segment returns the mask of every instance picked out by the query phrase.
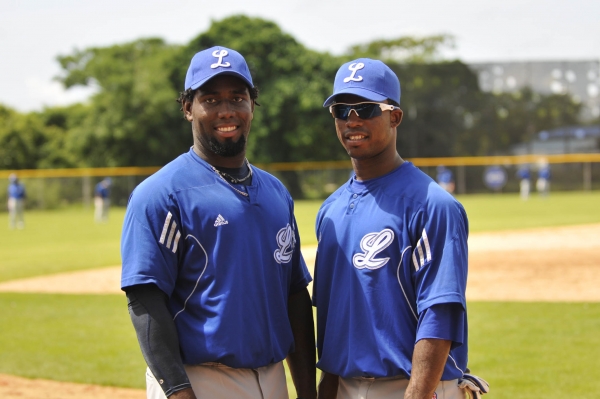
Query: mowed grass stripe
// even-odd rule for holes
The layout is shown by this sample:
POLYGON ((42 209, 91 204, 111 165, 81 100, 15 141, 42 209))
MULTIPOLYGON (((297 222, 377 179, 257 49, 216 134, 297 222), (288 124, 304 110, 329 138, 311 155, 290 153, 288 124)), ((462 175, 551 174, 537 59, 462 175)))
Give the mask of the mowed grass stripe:
POLYGON ((13 374, 25 377, 50 379, 60 381, 78 382, 121 387, 141 387, 145 384, 144 374, 145 366, 128 313, 125 296, 88 295, 28 294, 1 293, 0 298, 0 307, 2 311, 2 327, 0 331, 0 373, 13 374))
POLYGON ((93 209, 86 210, 80 207, 57 210, 26 212, 25 218, 26 226, 24 230, 10 230, 0 227, 0 281, 78 270, 90 269, 120 264, 120 238, 125 208, 111 209, 109 223, 98 224, 93 221, 93 209))

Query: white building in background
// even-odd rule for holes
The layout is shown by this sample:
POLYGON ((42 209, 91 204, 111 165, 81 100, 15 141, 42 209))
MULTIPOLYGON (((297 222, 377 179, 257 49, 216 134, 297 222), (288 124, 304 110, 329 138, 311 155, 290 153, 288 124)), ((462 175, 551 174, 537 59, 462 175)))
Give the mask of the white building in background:
POLYGON ((528 86, 535 92, 542 94, 571 94, 575 101, 581 102, 583 106, 581 116, 583 120, 590 120, 600 117, 600 60, 590 60, 586 61, 547 61, 474 63, 469 65, 478 75, 480 88, 484 91, 499 93, 514 92, 528 86))

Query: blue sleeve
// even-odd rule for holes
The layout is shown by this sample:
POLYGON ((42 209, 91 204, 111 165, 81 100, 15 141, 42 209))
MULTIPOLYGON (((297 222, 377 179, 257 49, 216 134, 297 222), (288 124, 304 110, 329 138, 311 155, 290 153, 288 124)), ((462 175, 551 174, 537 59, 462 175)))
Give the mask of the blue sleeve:
POLYGON ((178 255, 181 251, 181 246, 183 242, 178 210, 167 195, 165 196, 159 191, 138 187, 131 196, 126 213, 122 233, 121 245, 122 267, 121 288, 124 289, 130 286, 142 284, 155 284, 164 292, 170 296, 174 288, 178 273, 178 255))
POLYGON ((466 308, 465 294, 467 278, 468 248, 467 249, 468 222, 464 209, 452 196, 436 188, 437 192, 430 193, 429 202, 417 213, 413 222, 412 231, 414 238, 412 253, 413 276, 418 314, 434 305, 444 303, 459 303, 466 308))
POLYGON ((449 303, 435 305, 423 311, 419 316, 417 331, 416 341, 427 338, 439 339, 452 341, 452 349, 462 345, 465 341, 466 312, 461 304, 457 303, 449 303))

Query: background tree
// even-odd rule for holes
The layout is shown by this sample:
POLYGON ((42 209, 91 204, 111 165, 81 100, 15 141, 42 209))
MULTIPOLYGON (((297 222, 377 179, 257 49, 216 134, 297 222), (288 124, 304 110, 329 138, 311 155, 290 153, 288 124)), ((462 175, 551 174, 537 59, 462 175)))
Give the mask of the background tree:
POLYGON ((0 153, 1 167, 4 169, 33 169, 37 167, 42 157, 38 149, 46 143, 47 137, 42 120, 39 116, 34 113, 26 114, 19 113, 7 107, 0 105, 0 153))
POLYGON ((160 39, 142 39, 131 43, 103 48, 91 48, 58 58, 65 73, 59 78, 65 86, 84 85, 98 87, 98 92, 91 97, 87 111, 80 119, 79 124, 71 127, 71 137, 81 159, 89 166, 162 165, 171 160, 193 142, 175 102, 178 93, 173 85, 173 61, 180 51, 180 46, 167 45, 160 39))

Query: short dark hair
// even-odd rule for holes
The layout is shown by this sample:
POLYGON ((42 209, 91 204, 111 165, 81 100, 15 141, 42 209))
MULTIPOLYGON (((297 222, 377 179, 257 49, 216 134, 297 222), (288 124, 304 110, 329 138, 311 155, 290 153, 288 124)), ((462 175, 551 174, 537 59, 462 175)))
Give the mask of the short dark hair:
MULTIPOLYGON (((183 113, 183 106, 184 102, 192 102, 199 88, 191 89, 191 88, 179 93, 179 96, 176 101, 181 104, 180 112, 181 110, 183 113)), ((259 90, 257 87, 253 87, 247 86, 248 88, 251 100, 257 105, 260 106, 256 100, 259 94, 259 90)))

